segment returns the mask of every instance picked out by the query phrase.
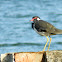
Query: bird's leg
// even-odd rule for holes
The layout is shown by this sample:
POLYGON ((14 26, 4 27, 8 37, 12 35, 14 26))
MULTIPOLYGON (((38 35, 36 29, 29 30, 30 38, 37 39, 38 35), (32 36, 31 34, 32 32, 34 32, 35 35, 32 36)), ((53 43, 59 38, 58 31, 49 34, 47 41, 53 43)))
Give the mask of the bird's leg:
POLYGON ((46 35, 47 41, 44 47, 43 51, 44 51, 46 47, 49 40, 49 39, 46 35))
POLYGON ((49 50, 52 38, 50 36, 50 43, 49 41, 48 52, 49 50))

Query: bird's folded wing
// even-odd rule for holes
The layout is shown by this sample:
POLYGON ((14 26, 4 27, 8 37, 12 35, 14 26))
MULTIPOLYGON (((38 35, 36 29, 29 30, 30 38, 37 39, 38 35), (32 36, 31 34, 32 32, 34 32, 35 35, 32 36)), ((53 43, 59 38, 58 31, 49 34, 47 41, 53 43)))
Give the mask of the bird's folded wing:
POLYGON ((37 31, 41 32, 44 31, 42 32, 54 33, 55 29, 55 27, 51 24, 45 21, 40 20, 39 22, 38 20, 36 24, 35 22, 35 29, 36 27, 37 31))

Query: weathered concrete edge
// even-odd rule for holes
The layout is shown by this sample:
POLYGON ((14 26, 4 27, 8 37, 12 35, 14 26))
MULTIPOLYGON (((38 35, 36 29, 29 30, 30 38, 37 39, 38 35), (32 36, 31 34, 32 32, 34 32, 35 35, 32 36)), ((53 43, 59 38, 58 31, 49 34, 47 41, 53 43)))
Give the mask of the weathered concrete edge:
MULTIPOLYGON (((18 54, 23 54, 21 55, 25 54, 23 55, 28 54, 26 55, 30 54, 29 55, 34 53, 36 55, 37 54, 44 54, 44 51, 40 52, 21 52, 11 53, 1 54, 1 62, 8 62, 9 59, 9 62, 14 62, 16 60, 15 55, 18 54)), ((43 55, 42 56, 43 59, 43 55)), ((40 58, 41 58, 41 57, 40 56, 40 58)), ((34 61, 35 61, 35 60, 34 59, 34 61)), ((41 61, 42 61, 42 60, 41 59, 41 61)))
MULTIPOLYGON (((45 62, 49 62, 50 58, 52 58, 52 62, 54 62, 57 58, 58 62, 60 59, 58 60, 57 57, 53 58, 56 54, 57 55, 58 52, 61 57, 62 53, 62 50, 54 50, 52 51, 47 51, 35 52, 23 52, 11 53, 6 53, 9 54, 13 54, 14 57, 14 54, 21 53, 38 53, 45 52, 43 58, 43 59, 45 62)), ((0 62, 1 62, 1 54, 0 56, 0 62)), ((59 56, 58 55, 58 57, 59 57, 59 56)), ((13 60, 14 60, 14 59, 13 58, 13 60)), ((61 60, 62 60, 62 59, 61 58, 61 60)))

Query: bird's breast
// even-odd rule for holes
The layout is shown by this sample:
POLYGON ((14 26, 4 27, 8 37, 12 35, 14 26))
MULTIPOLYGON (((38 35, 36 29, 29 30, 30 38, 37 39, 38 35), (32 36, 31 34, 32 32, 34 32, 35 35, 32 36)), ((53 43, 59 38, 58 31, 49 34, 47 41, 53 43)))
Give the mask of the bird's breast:
POLYGON ((33 29, 40 35, 43 36, 45 36, 45 32, 38 32, 36 28, 33 29))

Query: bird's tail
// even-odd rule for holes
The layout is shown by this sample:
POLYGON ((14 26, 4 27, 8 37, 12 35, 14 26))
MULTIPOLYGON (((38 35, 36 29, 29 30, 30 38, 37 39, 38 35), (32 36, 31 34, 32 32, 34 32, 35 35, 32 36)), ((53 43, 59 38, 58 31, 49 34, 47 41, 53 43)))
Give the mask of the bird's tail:
POLYGON ((62 30, 58 29, 56 29, 55 32, 55 34, 62 34, 62 30))

